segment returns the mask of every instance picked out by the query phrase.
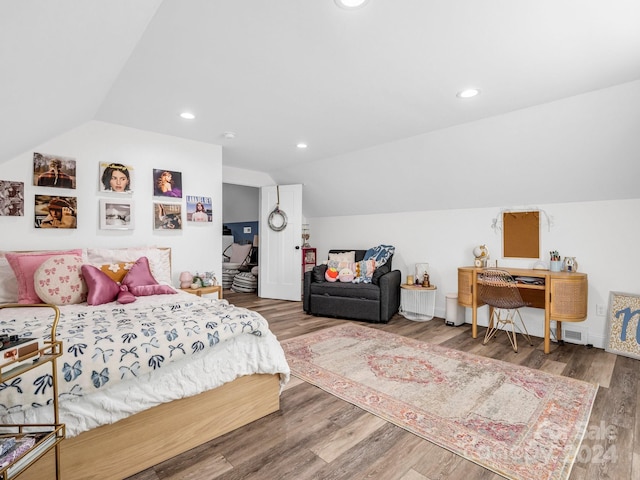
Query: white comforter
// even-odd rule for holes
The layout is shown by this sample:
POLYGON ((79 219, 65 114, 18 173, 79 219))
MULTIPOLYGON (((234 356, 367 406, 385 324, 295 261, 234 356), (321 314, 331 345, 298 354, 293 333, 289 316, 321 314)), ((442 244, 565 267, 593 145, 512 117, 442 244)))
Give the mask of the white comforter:
MULTIPOLYGON (((221 385, 240 376, 255 373, 280 374, 282 386, 289 379, 289 369, 283 351, 264 318, 256 312, 233 306, 226 301, 198 297, 182 292, 175 295, 160 295, 149 297, 138 297, 136 302, 126 305, 114 303, 93 307, 84 304, 60 307, 61 315, 58 327, 58 339, 63 341, 64 354, 58 361, 59 414, 69 438, 97 426, 111 423, 161 403, 193 395, 221 385)), ((41 408, 51 397, 49 372, 43 366, 0 386, 0 423, 46 423, 52 421, 52 408, 41 408)), ((0 331, 27 337, 48 337, 51 320, 51 309, 6 309, 0 311, 0 331)))

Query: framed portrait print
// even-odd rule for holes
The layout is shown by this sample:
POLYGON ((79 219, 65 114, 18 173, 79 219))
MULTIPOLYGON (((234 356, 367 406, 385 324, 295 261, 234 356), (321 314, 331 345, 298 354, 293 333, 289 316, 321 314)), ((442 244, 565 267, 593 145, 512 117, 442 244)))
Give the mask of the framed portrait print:
POLYGON ((0 180, 0 216, 24 216, 24 182, 0 180))
POLYGON ((154 230, 182 230, 182 205, 179 203, 156 203, 154 205, 154 230))
POLYGON ((56 196, 44 195, 35 195, 34 209, 35 215, 35 228, 46 228, 77 229, 77 197, 56 196))
POLYGON ((154 196, 157 196, 173 198, 182 198, 182 176, 181 172, 158 169, 153 169, 153 180, 154 196))
POLYGON ((132 195, 133 191, 133 167, 119 163, 100 163, 99 176, 99 188, 100 192, 109 192, 132 195))
POLYGON ((72 189, 76 189, 76 161, 74 158, 34 152, 33 157, 33 185, 37 186, 72 189))
POLYGON ((106 230, 134 230, 134 216, 133 201, 128 199, 100 199, 100 228, 106 230))
POLYGON ((610 292, 607 319, 607 329, 608 335, 605 350, 609 352, 638 359, 640 359, 640 295, 617 292, 610 292))
POLYGON ((192 222, 204 222, 202 223, 212 222, 212 201, 211 197, 194 196, 186 195, 187 221, 192 222))

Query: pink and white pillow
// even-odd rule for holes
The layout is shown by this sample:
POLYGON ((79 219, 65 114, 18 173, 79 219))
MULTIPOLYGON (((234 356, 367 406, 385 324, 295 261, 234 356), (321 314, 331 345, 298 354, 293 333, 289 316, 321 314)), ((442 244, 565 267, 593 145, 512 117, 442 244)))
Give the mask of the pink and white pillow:
POLYGON ((61 255, 51 257, 43 262, 34 273, 34 288, 37 295, 44 303, 59 305, 75 304, 84 302, 87 297, 87 287, 82 275, 81 269, 83 262, 81 257, 74 255, 61 255))
POLYGON ((76 249, 75 250, 48 252, 20 253, 5 253, 6 258, 14 272, 17 280, 18 288, 18 303, 28 304, 33 303, 41 303, 42 301, 35 291, 34 282, 34 276, 37 269, 47 260, 52 257, 62 255, 72 255, 82 257, 82 249, 76 249))

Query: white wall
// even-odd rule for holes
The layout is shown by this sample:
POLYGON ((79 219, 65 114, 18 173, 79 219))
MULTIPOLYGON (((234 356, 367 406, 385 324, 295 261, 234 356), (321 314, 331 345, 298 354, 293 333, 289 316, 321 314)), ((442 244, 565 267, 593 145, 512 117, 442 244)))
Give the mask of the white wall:
MULTIPOLYGON (((312 246, 318 248, 318 259, 325 259, 330 248, 349 248, 366 249, 383 243, 396 246, 393 267, 401 270, 403 280, 414 271, 415 262, 429 262, 431 280, 437 287, 436 316, 445 317, 446 294, 457 292, 457 267, 472 264, 474 259, 472 251, 475 246, 486 243, 493 261, 497 259, 500 266, 531 268, 534 261, 508 260, 501 258, 502 244, 500 232, 495 232, 491 227, 493 219, 499 216, 502 208, 514 208, 512 204, 499 208, 487 208, 431 211, 355 216, 309 218, 312 246)), ((588 317, 584 322, 564 325, 588 329, 587 342, 604 349, 606 334, 606 317, 596 315, 596 304, 607 305, 610 290, 640 294, 638 275, 640 271, 640 254, 637 240, 640 236, 640 199, 631 200, 535 205, 551 216, 551 228, 542 220, 541 233, 541 250, 542 260, 548 261, 548 251, 557 249, 562 256, 575 256, 579 264, 579 271, 587 273, 589 282, 588 317)), ((543 312, 537 309, 527 309, 525 317, 530 333, 543 337, 543 312)), ((479 310, 479 324, 486 325, 488 307, 479 310)), ((470 308, 465 316, 470 323, 470 308)))
POLYGON ((91 121, 66 133, 41 144, 3 164, 1 180, 23 181, 25 185, 25 217, 0 217, 1 238, 0 250, 52 249, 86 247, 171 246, 174 285, 178 284, 177 277, 181 271, 214 271, 221 280, 222 148, 218 146, 124 127, 97 121, 91 121), (133 185, 134 189, 135 229, 131 231, 99 230, 99 198, 120 198, 98 192, 100 162, 120 162, 134 167, 133 185), (182 172, 183 196, 183 229, 178 231, 153 231, 153 183, 152 174, 154 167, 182 172), (35 194, 74 196, 78 197, 78 229, 34 229, 34 198, 35 194), (70 190, 32 186, 33 166, 33 151, 76 158, 77 174, 77 190, 70 190), (186 222, 186 206, 184 195, 211 196, 213 204, 213 223, 203 224, 186 222))

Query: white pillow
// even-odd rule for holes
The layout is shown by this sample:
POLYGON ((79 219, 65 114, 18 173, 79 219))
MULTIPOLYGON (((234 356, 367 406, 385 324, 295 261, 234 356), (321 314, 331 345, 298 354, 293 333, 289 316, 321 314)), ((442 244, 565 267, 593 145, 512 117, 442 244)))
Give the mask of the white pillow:
POLYGON ((118 248, 114 249, 102 248, 93 248, 87 249, 88 262, 99 269, 101 265, 112 263, 136 262, 141 257, 147 257, 152 275, 158 283, 162 284, 171 285, 171 252, 169 248, 147 247, 134 247, 130 248, 118 248))
POLYGON ((329 253, 329 261, 346 262, 352 263, 355 262, 355 251, 348 251, 350 252, 333 253, 329 253))
POLYGON ((6 259, 4 252, 0 252, 0 303, 18 303, 18 289, 17 278, 13 270, 6 259))

